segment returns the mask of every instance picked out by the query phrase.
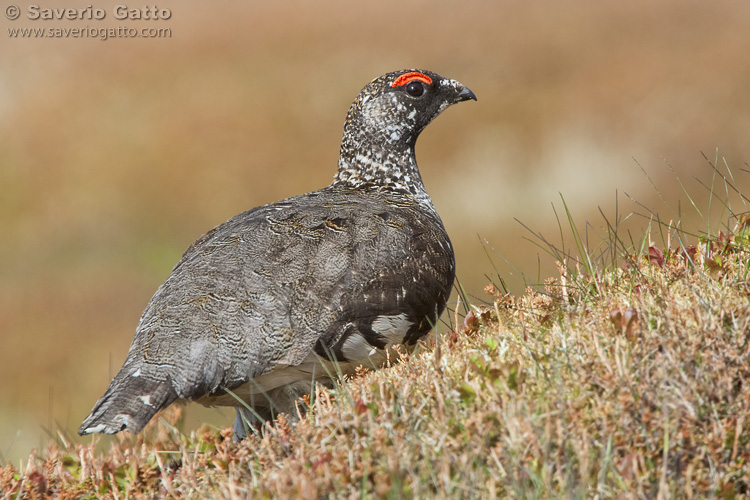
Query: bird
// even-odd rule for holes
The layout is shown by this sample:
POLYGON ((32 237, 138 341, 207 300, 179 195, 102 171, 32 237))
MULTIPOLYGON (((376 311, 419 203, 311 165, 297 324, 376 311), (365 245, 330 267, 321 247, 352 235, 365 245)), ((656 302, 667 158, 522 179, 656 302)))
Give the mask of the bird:
POLYGON ((354 373, 358 367, 379 368, 387 363, 389 349, 399 344, 411 353, 418 340, 434 328, 446 305, 455 279, 455 258, 452 243, 421 179, 415 156, 416 139, 429 123, 452 104, 478 99, 467 86, 427 70, 409 69, 390 72, 372 80, 360 92, 347 112, 336 174, 328 187, 248 210, 211 229, 190 246, 145 307, 124 364, 81 425, 78 434, 140 432, 157 412, 178 401, 195 401, 206 406, 235 406, 234 437, 238 441, 282 413, 301 416, 299 399, 314 390, 316 383, 329 384, 340 374, 354 373))

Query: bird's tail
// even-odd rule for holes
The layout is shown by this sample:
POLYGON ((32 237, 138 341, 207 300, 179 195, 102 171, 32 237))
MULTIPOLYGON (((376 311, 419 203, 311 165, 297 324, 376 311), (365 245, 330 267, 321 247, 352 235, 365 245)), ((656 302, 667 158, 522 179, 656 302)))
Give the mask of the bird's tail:
POLYGON ((134 372, 125 367, 115 376, 106 392, 98 401, 87 418, 83 422, 78 431, 80 435, 96 433, 114 434, 127 428, 136 433, 140 432, 156 413, 176 400, 178 396, 173 387, 171 379, 157 381, 138 375, 138 371, 134 372))

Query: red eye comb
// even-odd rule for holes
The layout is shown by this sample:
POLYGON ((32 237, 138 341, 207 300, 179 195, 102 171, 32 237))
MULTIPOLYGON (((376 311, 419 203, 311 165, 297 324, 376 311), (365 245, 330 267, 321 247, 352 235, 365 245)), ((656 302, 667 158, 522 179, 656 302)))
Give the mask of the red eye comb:
POLYGON ((433 84, 432 83, 432 79, 428 76, 422 73, 416 72, 410 72, 402 75, 397 78, 391 85, 391 87, 397 87, 405 84, 413 80, 419 80, 429 85, 433 84))

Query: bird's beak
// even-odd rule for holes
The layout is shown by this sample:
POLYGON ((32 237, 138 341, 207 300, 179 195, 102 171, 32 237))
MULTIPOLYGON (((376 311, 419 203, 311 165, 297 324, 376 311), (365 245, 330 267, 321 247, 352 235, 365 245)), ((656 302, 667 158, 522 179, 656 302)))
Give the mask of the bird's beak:
POLYGON ((463 87, 463 88, 458 94, 456 98, 456 102, 460 102, 468 100, 472 100, 477 101, 476 95, 468 88, 467 87, 463 87))

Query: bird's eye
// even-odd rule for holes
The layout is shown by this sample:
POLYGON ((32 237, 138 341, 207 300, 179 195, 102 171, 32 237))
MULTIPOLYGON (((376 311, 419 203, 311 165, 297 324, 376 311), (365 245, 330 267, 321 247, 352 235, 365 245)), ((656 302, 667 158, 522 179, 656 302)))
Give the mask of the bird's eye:
POLYGON ((405 89, 406 93, 413 97, 419 97, 423 95, 425 90, 422 82, 417 80, 413 80, 406 85, 405 89))

